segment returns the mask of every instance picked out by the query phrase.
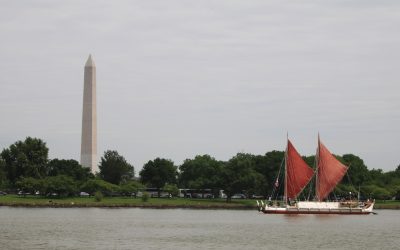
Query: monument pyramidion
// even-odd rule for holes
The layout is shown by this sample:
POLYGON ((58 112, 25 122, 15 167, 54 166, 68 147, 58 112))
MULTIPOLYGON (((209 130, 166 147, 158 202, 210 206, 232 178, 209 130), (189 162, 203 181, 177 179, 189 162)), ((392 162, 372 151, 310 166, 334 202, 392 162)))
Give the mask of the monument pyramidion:
POLYGON ((90 167, 93 174, 98 171, 97 162, 97 122, 96 99, 96 69, 95 64, 91 55, 89 55, 84 68, 84 82, 83 101, 82 124, 81 147, 81 165, 85 167, 90 167))

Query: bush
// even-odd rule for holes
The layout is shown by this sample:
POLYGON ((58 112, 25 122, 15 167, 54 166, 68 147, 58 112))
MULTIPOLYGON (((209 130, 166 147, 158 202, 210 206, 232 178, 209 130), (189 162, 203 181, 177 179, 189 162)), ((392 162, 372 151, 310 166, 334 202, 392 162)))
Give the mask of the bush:
POLYGON ((103 194, 99 191, 98 191, 94 193, 95 200, 96 202, 100 202, 103 198, 103 194))
POLYGON ((148 192, 144 192, 141 198, 143 202, 147 202, 149 200, 150 196, 148 192))

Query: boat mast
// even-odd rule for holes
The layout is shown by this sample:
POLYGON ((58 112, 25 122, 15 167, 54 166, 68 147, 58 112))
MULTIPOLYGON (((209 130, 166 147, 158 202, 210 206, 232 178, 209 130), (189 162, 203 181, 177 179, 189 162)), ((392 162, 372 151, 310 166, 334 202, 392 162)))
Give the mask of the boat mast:
POLYGON ((318 188, 319 185, 318 180, 319 182, 318 178, 318 174, 319 166, 318 167, 319 157, 320 141, 320 136, 318 132, 318 143, 316 155, 315 160, 316 164, 315 177, 315 191, 317 200, 320 201, 319 197, 318 188))
POLYGON ((289 141, 288 140, 288 132, 287 134, 287 146, 285 152, 285 167, 284 165, 285 169, 284 190, 284 205, 288 204, 287 203, 287 184, 288 186, 287 181, 287 159, 288 145, 289 141))

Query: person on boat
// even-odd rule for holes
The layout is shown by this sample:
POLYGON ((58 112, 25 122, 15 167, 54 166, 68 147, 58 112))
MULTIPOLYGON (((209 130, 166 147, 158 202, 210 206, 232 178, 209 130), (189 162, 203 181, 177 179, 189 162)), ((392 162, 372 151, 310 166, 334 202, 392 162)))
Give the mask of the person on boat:
POLYGON ((269 196, 268 201, 268 206, 272 206, 273 205, 272 198, 273 197, 269 196))

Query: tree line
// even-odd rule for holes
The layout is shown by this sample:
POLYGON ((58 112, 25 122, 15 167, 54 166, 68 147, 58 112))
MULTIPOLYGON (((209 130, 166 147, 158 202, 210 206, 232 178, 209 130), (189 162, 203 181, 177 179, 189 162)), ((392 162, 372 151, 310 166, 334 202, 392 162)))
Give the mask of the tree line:
MULTIPOLYGON (((135 194, 146 187, 156 188, 159 195, 162 190, 176 196, 179 188, 202 190, 212 190, 217 197, 220 189, 225 191, 228 202, 234 194, 241 193, 249 197, 253 195, 267 197, 271 194, 273 188, 284 157, 284 151, 270 151, 263 155, 256 155, 244 153, 238 153, 227 161, 217 160, 209 155, 198 155, 191 159, 186 159, 181 165, 177 166, 170 159, 158 158, 148 161, 139 172, 138 177, 135 177, 134 165, 129 164, 117 151, 109 150, 104 153, 99 164, 99 171, 96 175, 92 174, 89 168, 80 165, 76 160, 68 159, 48 159, 49 150, 42 139, 28 137, 23 141, 18 141, 3 150, 0 154, 0 190, 43 195, 72 196, 85 192, 92 194, 98 190, 105 195, 128 195, 135 194)), ((380 169, 369 170, 360 157, 352 154, 345 154, 336 157, 349 167, 348 174, 336 188, 333 192, 339 196, 345 196, 350 192, 355 193, 359 191, 369 198, 386 199, 396 198, 400 200, 400 164, 394 171, 384 172, 380 169)), ((305 156, 304 159, 310 166, 314 166, 315 156, 305 156)), ((302 192, 310 192, 307 188, 302 192)))

